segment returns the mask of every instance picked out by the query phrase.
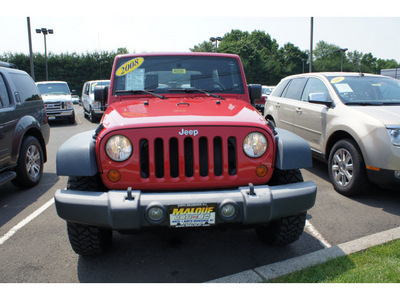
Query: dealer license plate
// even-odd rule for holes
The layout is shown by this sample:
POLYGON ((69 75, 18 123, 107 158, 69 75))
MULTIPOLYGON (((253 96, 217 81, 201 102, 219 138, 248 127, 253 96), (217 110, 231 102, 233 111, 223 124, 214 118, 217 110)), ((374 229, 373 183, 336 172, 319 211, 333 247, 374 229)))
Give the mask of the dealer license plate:
POLYGON ((169 205, 169 210, 170 226, 175 227, 200 227, 211 226, 216 224, 216 218, 217 204, 211 204, 201 204, 169 205))

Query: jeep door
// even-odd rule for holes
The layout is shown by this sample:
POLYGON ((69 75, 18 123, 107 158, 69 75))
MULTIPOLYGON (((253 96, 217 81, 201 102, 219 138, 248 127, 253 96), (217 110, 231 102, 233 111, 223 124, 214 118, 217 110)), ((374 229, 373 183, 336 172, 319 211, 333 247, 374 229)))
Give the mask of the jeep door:
POLYGON ((299 78, 293 78, 288 84, 284 90, 280 98, 276 101, 275 106, 277 113, 276 123, 277 127, 285 129, 293 132, 294 130, 293 126, 294 118, 295 111, 298 106, 305 84, 308 79, 301 77, 299 78))
POLYGON ((322 146, 325 133, 326 133, 327 113, 329 109, 326 105, 311 103, 308 101, 314 97, 319 97, 323 100, 328 100, 332 99, 327 88, 323 82, 323 81, 317 78, 309 78, 305 86, 301 99, 295 109, 294 120, 294 133, 304 138, 310 145, 313 150, 319 152, 323 152, 322 146))

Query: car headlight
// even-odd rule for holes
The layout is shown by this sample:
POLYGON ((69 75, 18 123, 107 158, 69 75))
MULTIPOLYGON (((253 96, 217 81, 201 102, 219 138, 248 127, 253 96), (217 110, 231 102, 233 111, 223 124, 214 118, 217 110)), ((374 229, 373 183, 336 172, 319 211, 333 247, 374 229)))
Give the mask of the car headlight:
POLYGON ((72 101, 68 101, 66 102, 67 106, 67 109, 73 109, 73 102, 72 101))
POLYGON ((268 145, 267 139, 262 133, 256 132, 252 132, 245 137, 243 144, 243 149, 246 155, 252 158, 256 158, 261 156, 266 152, 268 145))
POLYGON ((128 138, 122 135, 115 135, 108 140, 106 144, 106 152, 110 159, 120 162, 124 161, 128 159, 132 153, 133 149, 132 145, 128 138))
POLYGON ((388 127, 387 130, 388 133, 391 141, 395 146, 400 146, 400 127, 388 127))

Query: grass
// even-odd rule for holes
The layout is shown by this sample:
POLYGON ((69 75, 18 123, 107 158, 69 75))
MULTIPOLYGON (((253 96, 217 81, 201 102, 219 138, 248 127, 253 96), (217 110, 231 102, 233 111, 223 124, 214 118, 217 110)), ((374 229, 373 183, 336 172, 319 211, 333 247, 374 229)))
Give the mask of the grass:
POLYGON ((330 260, 326 263, 307 268, 303 270, 284 276, 279 277, 267 282, 270 283, 400 283, 400 240, 396 240, 385 244, 372 247, 366 250, 335 259, 330 260))

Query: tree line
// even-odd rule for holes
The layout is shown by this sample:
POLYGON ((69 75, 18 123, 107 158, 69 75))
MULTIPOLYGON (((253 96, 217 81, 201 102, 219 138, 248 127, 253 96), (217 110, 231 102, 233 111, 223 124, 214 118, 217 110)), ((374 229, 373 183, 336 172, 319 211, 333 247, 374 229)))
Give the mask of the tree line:
MULTIPOLYGON (((193 52, 216 52, 238 54, 241 58, 245 70, 247 82, 269 85, 275 85, 283 78, 290 75, 309 71, 309 50, 302 51, 292 43, 287 43, 281 46, 267 32, 256 30, 250 33, 246 31, 232 30, 225 34, 216 49, 216 44, 210 41, 203 41, 189 50, 193 52)), ((83 83, 90 80, 109 79, 115 55, 128 53, 127 48, 118 48, 117 51, 107 52, 107 51, 77 54, 77 53, 54 54, 50 52, 48 56, 48 64, 49 80, 58 80, 67 81, 71 89, 77 91, 80 96, 83 83)), ((340 71, 342 66, 343 71, 372 73, 379 74, 381 69, 397 68, 400 63, 393 59, 378 59, 370 53, 365 54, 356 50, 343 53, 339 51, 339 46, 320 40, 313 49, 312 72, 340 71)), ((18 68, 31 74, 29 55, 18 53, 5 53, 0 56, 0 60, 16 64, 18 68)), ((34 69, 36 82, 46 80, 45 67, 45 58, 43 54, 34 53, 34 69)))

